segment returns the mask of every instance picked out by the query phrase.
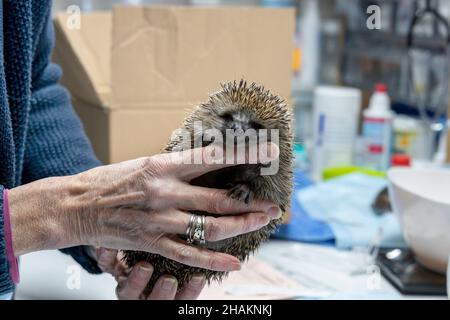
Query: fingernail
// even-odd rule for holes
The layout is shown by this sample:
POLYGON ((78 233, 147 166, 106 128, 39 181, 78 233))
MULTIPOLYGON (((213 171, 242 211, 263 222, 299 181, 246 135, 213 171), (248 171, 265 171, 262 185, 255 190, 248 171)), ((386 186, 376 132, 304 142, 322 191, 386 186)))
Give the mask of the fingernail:
POLYGON ((268 209, 268 214, 273 217, 276 218, 276 219, 281 217, 282 215, 282 213, 281 209, 277 206, 273 206, 268 209))
POLYGON ((192 277, 192 278, 190 282, 193 286, 198 286, 196 287, 202 286, 205 280, 206 279, 202 276, 196 276, 192 277))
POLYGON ((236 271, 241 269, 241 263, 237 259, 234 261, 230 261, 229 257, 224 259, 216 260, 217 261, 213 263, 212 268, 213 270, 229 272, 227 271, 236 271))
POLYGON ((226 271, 236 271, 241 269, 241 263, 236 257, 236 259, 230 262, 229 260, 229 266, 230 266, 229 270, 226 271))
POLYGON ((140 265, 138 270, 139 276, 143 277, 147 277, 149 273, 151 273, 153 270, 151 266, 145 265, 140 265))
POLYGON ((242 267, 240 262, 234 262, 236 263, 232 263, 233 269, 229 270, 232 271, 236 271, 241 270, 241 266, 242 267))
POLYGON ((169 277, 170 278, 166 278, 163 280, 161 288, 166 291, 170 291, 174 289, 177 284, 177 280, 173 278, 169 277))
POLYGON ((257 219, 257 226, 255 227, 261 227, 265 226, 269 223, 271 219, 267 216, 262 216, 257 219))

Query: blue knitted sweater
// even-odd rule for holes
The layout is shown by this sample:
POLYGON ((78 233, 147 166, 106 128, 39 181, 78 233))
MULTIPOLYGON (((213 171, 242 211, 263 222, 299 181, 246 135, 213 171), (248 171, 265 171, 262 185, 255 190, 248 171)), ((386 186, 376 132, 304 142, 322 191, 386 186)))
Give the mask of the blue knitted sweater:
MULTIPOLYGON (((51 17, 51 0, 2 0, 0 4, 0 295, 13 291, 14 287, 9 274, 5 250, 3 216, 3 188, 12 188, 44 177, 74 174, 91 168, 99 164, 85 135, 80 122, 72 108, 67 91, 58 84, 61 73, 60 67, 50 62, 53 43, 53 33, 51 17)), ((89 271, 95 273, 100 272, 98 266, 85 252, 86 247, 77 247, 63 250, 71 255, 89 271)))

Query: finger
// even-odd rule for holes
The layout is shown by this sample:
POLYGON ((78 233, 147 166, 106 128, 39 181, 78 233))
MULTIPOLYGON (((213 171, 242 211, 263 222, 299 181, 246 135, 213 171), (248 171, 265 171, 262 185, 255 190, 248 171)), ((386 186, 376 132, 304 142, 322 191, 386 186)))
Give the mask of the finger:
POLYGON ((186 265, 217 271, 235 271, 241 269, 241 263, 236 257, 226 254, 212 251, 207 249, 196 247, 189 245, 177 237, 161 237, 158 241, 157 245, 150 248, 143 248, 142 251, 154 251, 155 247, 160 248, 157 253, 167 258, 181 263, 186 265))
POLYGON ((118 252, 118 250, 105 248, 100 247, 96 249, 97 263, 102 271, 109 273, 117 280, 117 278, 128 274, 129 273, 128 268, 122 260, 121 257, 121 252, 118 252))
POLYGON ((116 266, 125 269, 130 269, 130 268, 127 264, 125 258, 124 251, 120 250, 117 254, 117 258, 116 262, 118 266, 116 266))
POLYGON ((153 268, 150 264, 146 263, 137 263, 133 268, 128 277, 124 281, 120 282, 116 290, 117 295, 119 299, 129 300, 130 299, 138 299, 148 283, 150 279, 153 272, 153 268))
POLYGON ((190 281, 185 285, 181 291, 177 293, 175 299, 182 300, 193 300, 197 299, 204 287, 206 283, 206 280, 204 276, 200 275, 194 275, 190 281))
POLYGON ((180 209, 189 210, 205 211, 205 212, 221 214, 235 214, 249 212, 265 212, 273 218, 277 218, 281 216, 281 209, 272 202, 265 200, 258 200, 252 201, 247 204, 243 201, 237 200, 232 198, 227 195, 227 190, 215 189, 189 185, 185 184, 177 189, 176 200, 176 204, 180 209))
POLYGON ((208 217, 206 220, 204 227, 206 241, 217 241, 233 237, 255 231, 267 225, 271 219, 266 214, 260 213, 250 213, 237 216, 221 217, 222 218, 208 217))
POLYGON ((105 272, 110 273, 115 276, 116 274, 115 269, 117 258, 118 250, 112 249, 102 248, 100 248, 96 250, 97 254, 97 263, 101 270, 105 272))
POLYGON ((123 251, 119 251, 117 255, 116 260, 115 271, 118 276, 128 275, 131 272, 132 268, 128 266, 125 260, 124 261, 124 256, 123 251))
MULTIPOLYGON (((248 213, 240 215, 221 217, 206 217, 204 227, 206 241, 217 241, 254 231, 259 229, 267 225, 271 219, 266 213, 248 213)), ((165 233, 184 235, 185 234, 191 218, 191 214, 179 211, 174 211, 172 212, 163 212, 159 214, 158 224, 165 233)))
POLYGON ((162 276, 156 281, 155 286, 154 286, 152 291, 148 297, 149 300, 173 300, 175 297, 177 290, 178 284, 176 279, 172 276, 162 276))
POLYGON ((163 159, 168 166, 167 168, 170 172, 174 172, 176 176, 186 181, 190 181, 194 178, 209 172, 223 168, 237 165, 237 164, 270 162, 278 158, 279 154, 279 147, 273 143, 269 143, 263 148, 267 149, 266 152, 260 152, 257 150, 263 150, 256 145, 249 145, 249 148, 244 148, 245 155, 238 154, 231 154, 232 156, 226 154, 221 146, 213 145, 201 148, 195 148, 180 152, 168 153, 162 155, 163 159))

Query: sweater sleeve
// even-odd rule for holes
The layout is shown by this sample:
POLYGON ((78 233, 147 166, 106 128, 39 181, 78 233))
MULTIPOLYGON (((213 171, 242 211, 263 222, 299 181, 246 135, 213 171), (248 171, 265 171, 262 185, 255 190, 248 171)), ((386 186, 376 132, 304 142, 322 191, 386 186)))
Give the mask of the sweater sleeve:
MULTIPOLYGON (((33 60, 31 103, 24 160, 24 169, 21 183, 25 183, 51 176, 58 176, 75 174, 100 165, 84 132, 81 122, 73 110, 68 92, 58 83, 62 74, 60 67, 51 62, 51 54, 54 43, 54 36, 51 18, 49 11, 37 42, 33 60)), ((87 247, 81 246, 60 250, 63 252, 69 254, 87 270, 92 273, 97 273, 101 272, 95 260, 88 254, 87 247)))
POLYGON ((3 193, 4 187, 0 184, 0 296, 8 293, 13 291, 14 285, 9 271, 9 267, 7 257, 5 241, 4 227, 3 204, 3 193))

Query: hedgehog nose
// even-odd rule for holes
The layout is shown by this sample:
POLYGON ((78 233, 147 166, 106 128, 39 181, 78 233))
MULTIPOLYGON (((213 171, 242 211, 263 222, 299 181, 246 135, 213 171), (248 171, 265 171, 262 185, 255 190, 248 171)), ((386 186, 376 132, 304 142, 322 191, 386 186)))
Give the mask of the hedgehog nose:
POLYGON ((234 121, 232 125, 232 129, 235 130, 243 130, 244 132, 250 128, 249 124, 247 122, 235 121, 234 121))

